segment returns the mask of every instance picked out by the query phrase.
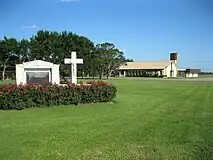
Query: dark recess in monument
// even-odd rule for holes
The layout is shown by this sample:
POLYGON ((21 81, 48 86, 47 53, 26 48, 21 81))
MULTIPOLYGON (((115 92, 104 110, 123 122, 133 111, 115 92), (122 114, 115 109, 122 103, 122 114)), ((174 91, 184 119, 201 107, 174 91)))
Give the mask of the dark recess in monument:
POLYGON ((26 72, 26 78, 27 84, 43 84, 49 82, 49 72, 26 72))

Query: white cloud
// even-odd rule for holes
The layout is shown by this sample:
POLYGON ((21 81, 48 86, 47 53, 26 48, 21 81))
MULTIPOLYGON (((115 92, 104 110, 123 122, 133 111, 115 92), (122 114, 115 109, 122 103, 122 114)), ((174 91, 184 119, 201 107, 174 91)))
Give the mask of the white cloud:
POLYGON ((38 29, 39 29, 39 27, 35 25, 25 25, 21 27, 25 28, 38 29))
POLYGON ((61 2, 76 2, 80 0, 78 0, 61 0, 61 2))

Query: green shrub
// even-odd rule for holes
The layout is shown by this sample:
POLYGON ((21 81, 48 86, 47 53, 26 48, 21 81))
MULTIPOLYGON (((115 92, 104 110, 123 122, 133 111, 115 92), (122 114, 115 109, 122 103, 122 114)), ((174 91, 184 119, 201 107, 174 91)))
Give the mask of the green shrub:
POLYGON ((159 75, 158 77, 162 78, 167 77, 166 75, 159 75))
POLYGON ((130 75, 130 74, 125 77, 147 77, 152 78, 150 77, 158 78, 162 78, 167 76, 165 75, 160 75, 156 74, 152 75, 154 74, 142 73, 143 74, 135 75, 130 75))
POLYGON ((77 105, 80 103, 89 103, 108 102, 115 98, 117 90, 116 87, 109 83, 103 82, 97 81, 99 82, 89 82, 83 86, 83 84, 79 85, 74 85, 69 82, 64 85, 58 85, 49 83, 42 85, 20 85, 18 86, 14 84, 9 84, 1 86, 0 91, 0 109, 21 109, 33 107, 53 106, 56 105, 77 105))

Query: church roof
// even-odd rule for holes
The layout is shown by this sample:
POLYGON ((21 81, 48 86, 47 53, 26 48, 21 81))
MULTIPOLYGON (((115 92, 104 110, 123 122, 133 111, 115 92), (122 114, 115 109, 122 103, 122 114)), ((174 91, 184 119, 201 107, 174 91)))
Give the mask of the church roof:
POLYGON ((117 69, 119 70, 123 70, 138 69, 163 69, 167 67, 172 61, 148 61, 146 62, 126 62, 126 64, 122 65, 117 69))

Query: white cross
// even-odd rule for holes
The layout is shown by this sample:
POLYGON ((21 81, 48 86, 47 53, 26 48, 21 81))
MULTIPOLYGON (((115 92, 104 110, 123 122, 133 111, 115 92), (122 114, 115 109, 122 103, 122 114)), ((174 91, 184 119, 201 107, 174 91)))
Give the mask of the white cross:
POLYGON ((69 58, 65 58, 64 61, 65 64, 71 64, 71 68, 72 74, 71 72, 72 76, 72 83, 77 84, 77 64, 83 64, 83 59, 77 59, 76 56, 76 52, 71 52, 71 59, 69 58))

